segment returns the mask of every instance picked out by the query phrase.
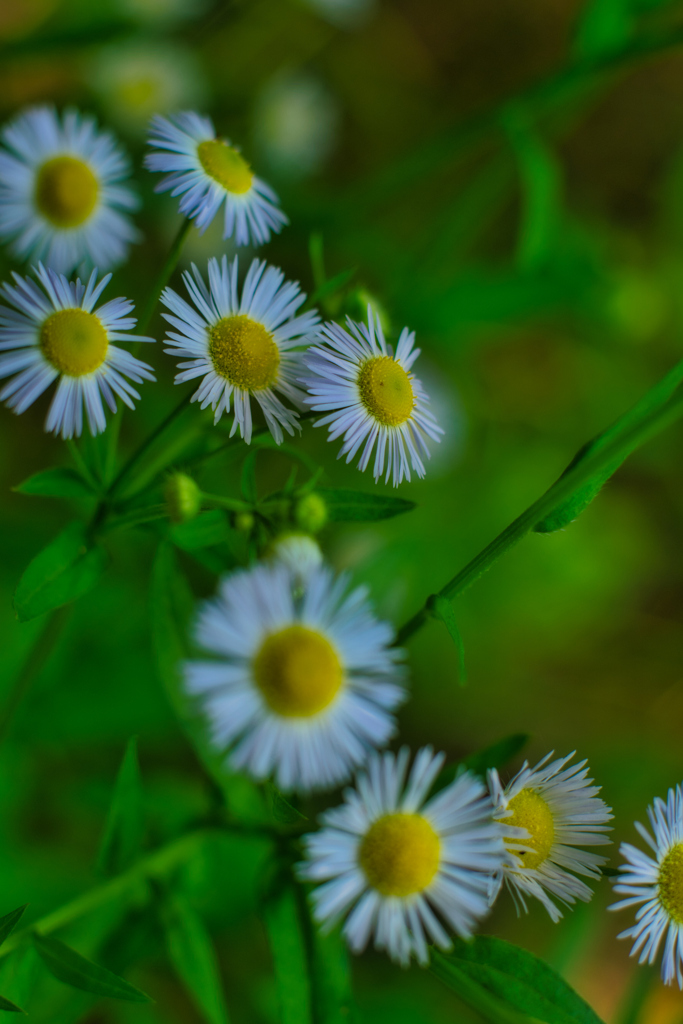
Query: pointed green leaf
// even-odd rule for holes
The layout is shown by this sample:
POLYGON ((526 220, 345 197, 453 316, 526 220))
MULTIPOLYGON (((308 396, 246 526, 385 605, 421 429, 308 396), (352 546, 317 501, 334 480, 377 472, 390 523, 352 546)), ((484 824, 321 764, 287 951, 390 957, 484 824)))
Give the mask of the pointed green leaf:
POLYGON ((115 974, 87 959, 56 938, 35 933, 33 937, 35 947, 46 967, 55 978, 72 987, 92 994, 132 1002, 144 1003, 153 1001, 146 994, 115 974))
POLYGON ((512 1008, 547 1024, 602 1024, 601 1020, 591 1008, 564 980, 561 976, 542 960, 529 952, 503 940, 485 936, 479 936, 468 942, 457 939, 450 954, 434 953, 435 960, 444 972, 454 967, 478 984, 487 992, 505 1001, 512 1008))
POLYGON ((4 997, 0 996, 0 1011, 12 1012, 21 1013, 26 1013, 22 1009, 12 1002, 4 997))
POLYGON ((274 964, 275 975, 280 1007, 280 1024, 311 1024, 311 990, 305 945, 297 901, 297 894, 293 886, 288 885, 266 902, 264 909, 264 920, 274 964))
POLYGON ((66 467, 43 470, 35 474, 16 486, 13 490, 26 495, 65 498, 84 498, 93 497, 94 492, 92 488, 81 475, 74 470, 66 467))
POLYGON ((356 273, 357 269, 356 266, 345 270, 336 275, 319 286, 310 297, 309 304, 313 304, 318 303, 344 288, 347 283, 349 283, 356 273))
POLYGON ((26 621, 81 597, 96 585, 108 564, 108 557, 104 549, 89 539, 83 524, 74 521, 31 561, 20 580, 14 598, 14 607, 20 621, 26 621))
POLYGON ((140 851, 144 833, 144 811, 142 787, 137 752, 137 737, 132 737, 129 741, 117 776, 112 800, 98 857, 98 868, 101 874, 106 876, 120 873, 133 863, 140 851))
POLYGON ((25 904, 12 911, 0 918, 0 946, 7 939, 22 916, 28 904, 25 904))
POLYGON ((216 958, 209 934, 202 919, 187 902, 176 895, 166 894, 162 904, 161 915, 169 958, 174 967, 207 1024, 228 1024, 228 1017, 216 958))
POLYGON ((347 489, 335 489, 319 488, 318 492, 325 502, 328 510, 329 521, 376 521, 386 519, 412 510, 417 507, 415 502, 391 496, 347 489))
POLYGON ((433 616, 444 623, 456 647, 458 655, 458 681, 461 686, 465 685, 467 680, 466 671, 464 646, 462 638, 458 628, 452 603, 449 599, 439 595, 433 595, 428 602, 428 606, 433 616))
POLYGON ((309 819, 287 800, 272 782, 268 781, 265 787, 269 800, 271 812, 274 820, 279 823, 286 824, 293 824, 300 823, 309 819))
POLYGON ((515 1011, 508 1003, 489 992, 476 980, 469 977, 462 969, 461 965, 437 951, 432 951, 430 967, 431 972, 451 989, 466 1005, 480 1013, 488 1024, 530 1024, 529 1019, 515 1011))

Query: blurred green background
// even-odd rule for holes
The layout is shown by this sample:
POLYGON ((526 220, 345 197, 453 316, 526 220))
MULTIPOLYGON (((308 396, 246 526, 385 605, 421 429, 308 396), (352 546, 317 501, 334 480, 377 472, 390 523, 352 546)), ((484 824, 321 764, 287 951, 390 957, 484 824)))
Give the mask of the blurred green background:
MULTIPOLYGON (((583 442, 611 422, 683 355, 683 3, 644 0, 159 0, 0 0, 0 114, 5 121, 26 104, 49 102, 94 111, 129 147, 144 208, 136 218, 144 237, 108 292, 143 300, 179 222, 174 199, 153 195, 153 178, 140 168, 148 115, 192 106, 206 111, 278 191, 292 224, 261 253, 313 292, 309 238, 321 233, 328 276, 356 267, 350 287, 326 313, 361 312, 368 294, 385 309, 392 336, 409 324, 423 352, 418 367, 446 434, 425 479, 398 491, 420 504, 414 513, 380 524, 328 528, 320 540, 332 562, 370 584, 378 610, 398 625, 553 481, 583 442)), ((401 714, 401 739, 463 755, 517 730, 531 733, 528 757, 576 750, 589 764, 616 816, 615 840, 635 840, 632 821, 683 775, 683 604, 681 431, 678 425, 635 454, 576 523, 557 535, 532 535, 455 603, 467 655, 468 686, 458 686, 456 654, 444 627, 433 622, 409 644, 413 695, 401 714)), ((155 532, 140 530, 111 537, 112 566, 96 594, 73 605, 55 651, 41 668, 12 722, 0 756, 0 912, 29 901, 28 920, 39 917, 96 882, 93 864, 117 768, 128 737, 138 734, 152 846, 204 813, 210 798, 206 780, 173 715, 153 664, 147 599, 155 532)), ((236 1024, 270 1024, 278 1019, 269 953, 255 910, 266 849, 255 840, 224 839, 190 868, 184 885, 215 933, 229 1008, 236 1024)), ((10 604, 26 562, 75 514, 61 502, 13 494, 12 487, 39 469, 68 461, 62 443, 44 434, 45 400, 19 419, 0 410, 0 699, 6 697, 44 622, 17 624, 10 604)), ((544 954, 611 1023, 634 977, 634 966, 615 934, 630 923, 605 914, 610 888, 603 880, 593 902, 553 926, 539 905, 519 921, 506 895, 483 928, 544 954)), ((188 1022, 201 1020, 166 963, 157 937, 150 933, 130 978, 158 1000, 152 1008, 98 1003, 42 977, 22 997, 36 1022, 188 1022)), ((473 1020, 437 981, 415 968, 405 972, 371 952, 353 962, 361 1021, 378 1024, 439 1024, 473 1020)), ((123 449, 130 450, 174 404, 171 362, 158 345, 151 355, 160 383, 144 385, 139 410, 123 420, 123 449)), ((372 480, 335 461, 322 433, 306 427, 302 447, 326 467, 326 484, 372 489, 372 480)), ((642 1018, 650 1024, 681 1024, 681 993, 654 986, 642 1018)), ((202 239, 193 231, 182 262, 232 251, 214 225, 202 239)), ((68 941, 95 950, 112 923, 102 913, 69 932, 68 941)), ((202 480, 208 490, 238 493, 236 463, 215 463, 202 480)), ((216 577, 188 557, 184 564, 197 596, 212 593, 216 577)), ((281 484, 287 464, 276 454, 263 459, 262 486, 281 484)), ((10 961, 0 972, 0 990, 13 997, 10 961)), ((15 267, 2 253, 2 277, 15 267)))

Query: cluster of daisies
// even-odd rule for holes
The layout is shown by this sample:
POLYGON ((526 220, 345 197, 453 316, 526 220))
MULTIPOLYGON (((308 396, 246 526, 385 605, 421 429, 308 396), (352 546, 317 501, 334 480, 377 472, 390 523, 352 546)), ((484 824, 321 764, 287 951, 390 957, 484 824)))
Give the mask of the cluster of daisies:
MULTIPOLYGON (((399 963, 427 962, 429 942, 447 950, 451 933, 468 938, 506 885, 520 910, 535 897, 557 921, 564 906, 592 897, 587 881, 599 879, 605 858, 583 848, 605 845, 612 815, 582 763, 570 765, 571 756, 524 767, 506 786, 492 770, 486 784, 470 771, 443 777, 444 755, 423 747, 411 760, 409 751, 381 752, 396 732, 395 713, 406 697, 406 672, 390 626, 376 619, 365 592, 326 566, 312 538, 292 537, 275 544, 268 560, 221 580, 218 597, 202 604, 194 637, 205 655, 185 664, 186 691, 199 701, 230 766, 260 780, 273 777, 284 791, 304 793, 337 787, 357 773, 340 806, 323 814, 320 831, 305 837, 301 878, 313 883, 314 914, 325 929, 341 922, 351 948, 360 952, 371 939, 399 963)), ((21 414, 54 382, 58 382, 45 427, 67 439, 82 434, 84 416, 93 435, 106 429, 105 404, 115 412, 117 397, 131 408, 139 395, 132 385, 154 379, 151 367, 114 343, 154 341, 134 333, 133 304, 123 297, 98 305, 111 274, 98 275, 122 262, 137 235, 128 215, 138 203, 128 184, 129 164, 115 140, 88 116, 36 107, 5 127, 0 148, 0 236, 19 258, 35 261, 35 278, 18 276, 1 286, 0 327, 0 398, 21 414)), ((166 287, 161 297, 169 326, 166 352, 180 360, 176 383, 199 382, 192 399, 219 418, 232 414, 231 433, 251 441, 253 398, 277 444, 300 428, 301 410, 319 411, 332 439, 343 438, 340 454, 388 480, 423 476, 429 446, 441 433, 413 367, 418 354, 413 333, 404 328, 394 351, 371 309, 366 323, 322 324, 297 283, 286 281, 280 270, 254 258, 240 286, 238 261, 210 259, 206 279, 195 266, 184 277, 187 299, 166 287)), ((179 208, 202 232, 222 210, 224 235, 238 245, 261 245, 288 222, 272 189, 255 175, 237 147, 217 135, 209 118, 187 112, 153 119, 147 169, 165 175, 156 189, 180 198, 179 208)), ((663 979, 683 985, 683 797, 679 788, 648 811, 654 835, 638 826, 654 857, 626 844, 622 849, 627 862, 615 886, 622 907, 640 906, 634 927, 624 932, 642 961, 653 961, 664 939, 663 979)))
MULTIPOLYGON (((69 110, 62 118, 51 108, 33 108, 5 127, 0 150, 0 236, 19 258, 36 261, 35 280, 14 274, 14 283, 0 287, 6 306, 0 306, 0 379, 7 378, 0 395, 16 413, 23 413, 54 381, 59 381, 48 414, 46 428, 68 439, 81 435, 84 414, 91 434, 101 433, 106 425, 103 401, 115 412, 117 396, 130 407, 139 396, 133 385, 155 378, 151 367, 114 343, 155 340, 130 333, 136 326, 130 301, 121 298, 95 306, 111 275, 97 283, 98 273, 121 262, 137 235, 126 212, 136 207, 136 197, 126 182, 130 165, 111 134, 99 131, 94 120, 69 110), (83 270, 90 274, 87 287, 64 276, 83 270)), ((258 405, 277 444, 300 428, 300 411, 324 412, 317 425, 328 425, 330 441, 343 436, 341 454, 350 462, 357 454, 363 471, 374 456, 373 474, 397 485, 413 471, 424 476, 429 440, 438 441, 442 432, 428 408, 428 398, 411 368, 419 354, 413 332, 403 329, 395 350, 386 342, 378 317, 368 309, 368 323, 322 324, 316 310, 301 311, 307 296, 278 269, 254 258, 240 287, 238 258, 231 262, 210 258, 206 280, 196 267, 184 275, 187 300, 168 287, 161 296, 169 326, 166 352, 180 361, 176 383, 199 382, 191 400, 213 409, 215 421, 232 414, 232 429, 249 443, 252 436, 252 398, 258 405)), ((216 134, 211 120, 189 111, 167 118, 153 117, 147 168, 165 174, 156 189, 180 197, 179 210, 203 232, 222 209, 224 237, 239 245, 261 245, 288 222, 273 190, 254 174, 239 150, 216 134)))

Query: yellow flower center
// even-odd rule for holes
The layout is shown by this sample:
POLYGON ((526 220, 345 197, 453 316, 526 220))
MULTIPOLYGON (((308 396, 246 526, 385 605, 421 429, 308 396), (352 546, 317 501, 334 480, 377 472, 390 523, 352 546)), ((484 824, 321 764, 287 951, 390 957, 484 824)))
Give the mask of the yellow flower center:
POLYGON ((332 702, 342 685, 343 671, 338 655, 328 640, 318 632, 296 623, 266 637, 254 659, 253 668, 255 681, 269 707, 278 714, 285 717, 312 717, 324 709, 332 702))
POLYGON ((108 347, 108 337, 105 329, 97 316, 79 308, 58 310, 50 315, 43 324, 40 331, 40 345, 45 357, 60 373, 75 377, 79 377, 91 373, 100 367, 105 359, 108 347))
POLYGON ((280 360, 280 353, 271 333, 261 324, 241 314, 221 319, 211 328, 209 334, 209 350, 216 372, 234 386, 247 391, 258 391, 269 387, 276 381, 280 360))
POLYGON ((531 848, 531 852, 513 851, 521 860, 524 868, 535 869, 549 856, 554 840, 554 819, 549 805, 539 794, 530 789, 524 789, 508 803, 508 808, 513 812, 511 816, 501 819, 503 825, 526 829, 531 838, 522 840, 507 839, 508 842, 520 842, 531 848))
POLYGON ((362 402, 374 418, 385 426, 398 427, 409 419, 415 406, 415 400, 410 375, 391 356, 379 356, 368 360, 361 367, 357 378, 362 402))
POLYGON ((385 896, 405 897, 424 890, 431 882, 437 872, 440 861, 440 841, 432 826, 423 816, 417 814, 396 813, 383 816, 373 823, 362 841, 359 854, 359 862, 370 886, 385 896))
POLYGON ((659 871, 658 885, 659 901, 672 920, 679 924, 683 924, 683 844, 679 843, 672 848, 663 859, 659 871))
POLYGON ((38 171, 35 188, 35 202, 42 215, 55 226, 61 228, 74 228, 80 226, 90 217, 97 202, 99 189, 97 179, 88 165, 81 160, 70 156, 59 156, 46 161, 38 171))
POLYGON ((237 194, 244 194, 252 187, 253 174, 249 165, 238 151, 220 139, 214 139, 201 142, 196 149, 201 164, 206 173, 228 191, 237 194))

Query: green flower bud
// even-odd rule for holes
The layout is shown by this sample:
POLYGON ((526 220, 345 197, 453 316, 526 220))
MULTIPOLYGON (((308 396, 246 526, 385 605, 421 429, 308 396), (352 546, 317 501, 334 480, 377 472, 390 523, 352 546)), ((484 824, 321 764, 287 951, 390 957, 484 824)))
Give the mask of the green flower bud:
POLYGON ((298 499, 294 509, 294 520, 299 528, 309 533, 317 533, 326 524, 328 517, 327 507, 322 495, 314 491, 298 499))
POLYGON ((254 516, 249 512, 237 512, 233 514, 232 521, 232 525, 235 530, 245 533, 250 533, 254 526, 254 516))
POLYGON ((192 519, 197 516, 201 508, 201 492, 194 480, 184 473, 176 472, 167 479, 164 491, 168 514, 171 520, 176 523, 181 523, 192 519))

